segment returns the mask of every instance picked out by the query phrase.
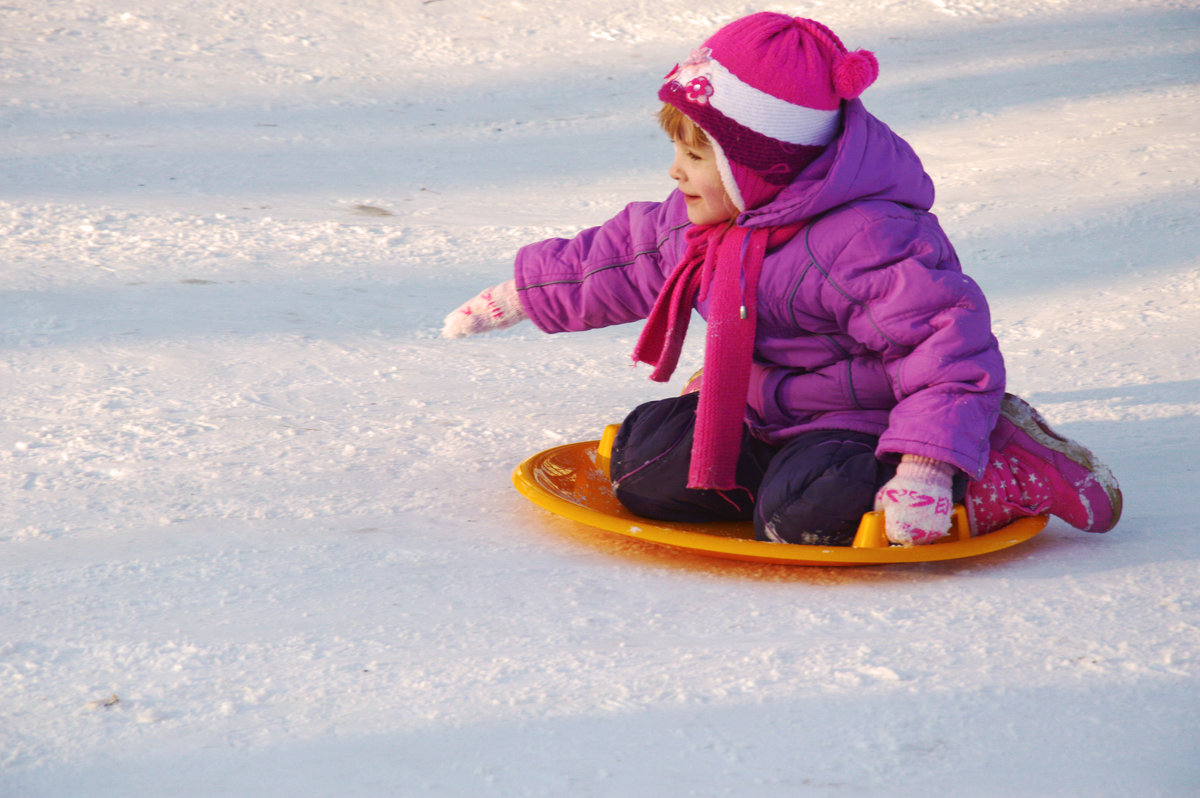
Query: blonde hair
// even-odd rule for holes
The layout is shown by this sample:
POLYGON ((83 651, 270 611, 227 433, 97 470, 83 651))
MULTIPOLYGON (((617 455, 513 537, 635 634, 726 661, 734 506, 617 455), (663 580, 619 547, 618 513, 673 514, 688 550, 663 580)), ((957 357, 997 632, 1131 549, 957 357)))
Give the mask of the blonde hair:
POLYGON ((674 105, 665 102, 658 113, 658 121, 660 126, 673 141, 679 141, 689 147, 702 147, 711 146, 711 142, 707 134, 688 117, 674 105))

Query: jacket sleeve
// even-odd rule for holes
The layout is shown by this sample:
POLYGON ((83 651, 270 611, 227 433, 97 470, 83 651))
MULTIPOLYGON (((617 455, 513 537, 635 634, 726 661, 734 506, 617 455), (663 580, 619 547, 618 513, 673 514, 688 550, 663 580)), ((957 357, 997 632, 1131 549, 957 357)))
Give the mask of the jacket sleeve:
POLYGON ((522 305, 531 320, 543 331, 552 333, 592 329, 646 318, 664 282, 679 258, 684 234, 689 225, 681 195, 676 191, 663 203, 632 203, 603 225, 585 230, 570 239, 552 238, 523 247, 515 258, 515 278, 522 305))
POLYGON ((832 266, 823 287, 823 301, 838 317, 839 326, 858 342, 880 356, 897 403, 891 411, 887 430, 881 436, 876 455, 885 458, 905 454, 923 455, 947 462, 977 478, 986 466, 991 431, 996 421, 1005 383, 1005 368, 997 341, 992 332, 989 309, 980 287, 960 270, 956 254, 932 214, 905 210, 896 214, 867 220, 832 258, 832 266))

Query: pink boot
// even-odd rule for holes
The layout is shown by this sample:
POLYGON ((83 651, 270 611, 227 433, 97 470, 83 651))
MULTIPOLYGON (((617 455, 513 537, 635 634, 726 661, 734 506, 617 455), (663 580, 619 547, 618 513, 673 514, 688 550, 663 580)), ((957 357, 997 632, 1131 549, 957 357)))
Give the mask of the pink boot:
POLYGON ((1033 407, 1018 397, 1006 393, 1002 403, 1000 417, 990 439, 991 451, 988 465, 981 479, 970 483, 965 502, 973 535, 980 535, 998 529, 1016 518, 1048 513, 1059 517, 1076 528, 1091 532, 1105 532, 1114 527, 1121 515, 1122 493, 1110 470, 1084 447, 1055 433, 1033 407))

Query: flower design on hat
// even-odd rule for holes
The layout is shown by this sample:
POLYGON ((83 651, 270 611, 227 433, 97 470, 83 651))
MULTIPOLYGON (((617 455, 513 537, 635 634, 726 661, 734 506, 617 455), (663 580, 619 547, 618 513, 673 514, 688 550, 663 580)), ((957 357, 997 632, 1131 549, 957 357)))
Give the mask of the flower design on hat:
POLYGON ((689 101, 701 104, 706 104, 709 98, 715 92, 708 77, 702 75, 694 78, 685 85, 685 95, 689 101))
MULTIPOLYGON (((704 47, 692 50, 688 59, 680 64, 676 64, 664 79, 664 83, 678 83, 682 85, 691 78, 698 76, 703 76, 707 74, 706 68, 711 60, 711 48, 704 47)), ((702 96, 706 97, 711 95, 711 90, 702 96)), ((696 81, 690 79, 689 86, 696 81)), ((688 99, 694 99, 690 94, 688 99)))

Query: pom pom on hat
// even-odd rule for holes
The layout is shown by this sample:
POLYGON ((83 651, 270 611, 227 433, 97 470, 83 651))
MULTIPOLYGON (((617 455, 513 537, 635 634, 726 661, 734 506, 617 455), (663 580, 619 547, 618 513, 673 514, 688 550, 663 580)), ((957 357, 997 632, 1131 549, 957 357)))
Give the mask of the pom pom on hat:
POLYGON ((844 99, 855 99, 877 79, 879 71, 878 61, 871 51, 859 50, 838 55, 835 59, 833 67, 833 77, 834 87, 839 96, 844 99))
POLYGON ((849 52, 831 29, 813 20, 762 11, 737 20, 720 29, 667 76, 658 97, 676 107, 703 130, 713 142, 727 194, 740 210, 754 209, 770 201, 841 132, 841 101, 855 99, 878 78, 879 66, 874 54, 864 50, 849 52))

